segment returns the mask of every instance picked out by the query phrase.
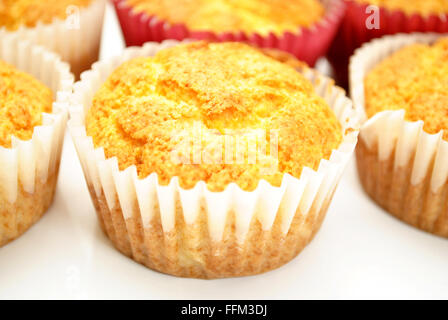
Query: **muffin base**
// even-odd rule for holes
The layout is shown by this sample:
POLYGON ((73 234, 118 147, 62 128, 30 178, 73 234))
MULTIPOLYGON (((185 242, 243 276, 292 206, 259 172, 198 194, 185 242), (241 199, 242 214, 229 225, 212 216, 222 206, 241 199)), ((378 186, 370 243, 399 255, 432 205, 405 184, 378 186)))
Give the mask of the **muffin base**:
POLYGON ((209 234, 207 222, 207 212, 205 205, 201 206, 198 218, 194 224, 188 225, 184 221, 180 199, 176 200, 175 228, 167 233, 163 231, 159 207, 154 207, 155 213, 148 227, 144 228, 141 219, 141 215, 138 204, 134 202, 132 218, 125 219, 120 205, 110 211, 103 191, 99 197, 92 186, 88 187, 102 230, 120 252, 146 267, 162 273, 180 277, 207 279, 248 276, 264 273, 282 266, 296 257, 314 237, 320 228, 327 212, 332 196, 322 205, 320 210, 316 210, 313 206, 307 215, 303 215, 297 210, 288 233, 284 235, 281 229, 282 213, 278 214, 272 228, 267 231, 263 230, 259 221, 255 219, 251 222, 248 234, 244 243, 238 243, 235 234, 235 214, 230 212, 226 222, 222 241, 213 241, 209 234))
POLYGON ((423 181, 417 185, 411 185, 411 179, 414 160, 412 158, 407 166, 395 168, 394 162, 395 156, 395 149, 391 154, 387 160, 381 161, 378 156, 378 148, 376 147, 369 149, 364 140, 360 138, 356 150, 356 154, 359 177, 363 187, 367 194, 377 203, 383 208, 397 218, 408 224, 425 231, 439 236, 448 238, 448 183, 441 187, 437 192, 433 192, 430 187, 433 168, 428 169, 429 174, 427 174, 423 181))
POLYGON ((54 197, 58 175, 57 173, 52 173, 45 182, 36 181, 35 188, 35 192, 31 194, 23 190, 22 186, 19 187, 17 200, 13 203, 8 202, 6 199, 0 198, 0 247, 8 243, 17 238, 27 231, 30 227, 40 219, 48 209, 52 203, 54 197))

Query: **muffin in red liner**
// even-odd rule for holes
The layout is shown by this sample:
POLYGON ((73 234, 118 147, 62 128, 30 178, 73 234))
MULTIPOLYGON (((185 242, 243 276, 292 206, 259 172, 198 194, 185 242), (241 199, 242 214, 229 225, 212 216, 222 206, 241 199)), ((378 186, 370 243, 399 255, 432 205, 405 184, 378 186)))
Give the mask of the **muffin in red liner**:
POLYGON ((431 32, 444 33, 448 32, 448 12, 441 14, 418 14, 419 10, 418 5, 422 5, 424 1, 428 4, 428 0, 408 1, 402 3, 406 6, 406 11, 398 9, 392 9, 384 7, 377 7, 378 11, 373 11, 376 9, 371 5, 376 1, 368 0, 344 0, 347 8, 343 20, 329 51, 328 57, 335 70, 335 76, 340 85, 347 88, 348 80, 348 65, 350 57, 358 47, 374 38, 400 33, 427 32, 431 32), (368 28, 366 23, 370 22, 378 22, 378 28, 372 26, 368 28), (375 13, 378 15, 379 19, 373 21, 368 19, 375 13))
POLYGON ((322 4, 325 10, 325 13, 321 20, 309 27, 298 27, 296 33, 289 32, 285 32, 281 35, 271 32, 267 35, 255 33, 248 33, 243 31, 235 32, 227 32, 217 33, 207 30, 201 31, 191 30, 184 24, 172 24, 156 16, 151 16, 144 12, 137 12, 132 6, 128 5, 127 0, 113 0, 127 46, 139 46, 146 42, 151 41, 160 42, 167 39, 183 40, 188 38, 220 42, 227 41, 240 41, 249 43, 264 48, 270 48, 279 49, 290 53, 311 66, 313 66, 318 59, 326 54, 336 34, 345 11, 345 5, 343 0, 321 0, 322 4))

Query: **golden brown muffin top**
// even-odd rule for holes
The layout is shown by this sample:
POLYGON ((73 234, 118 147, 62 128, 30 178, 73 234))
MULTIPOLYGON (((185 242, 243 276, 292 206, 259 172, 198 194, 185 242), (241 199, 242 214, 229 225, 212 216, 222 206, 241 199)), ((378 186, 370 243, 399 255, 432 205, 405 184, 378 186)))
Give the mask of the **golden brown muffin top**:
POLYGON ((448 141, 448 38, 443 38, 433 45, 416 44, 405 47, 384 60, 373 69, 367 76, 365 80, 366 114, 370 117, 381 111, 405 109, 407 120, 412 121, 424 120, 424 130, 430 134, 434 134, 444 130, 444 139, 448 141))
POLYGON ((244 31, 248 33, 259 33, 265 35, 271 32, 279 34, 288 31, 296 33, 299 27, 309 27, 324 17, 325 9, 319 0, 127 0, 128 4, 132 6, 139 12, 143 11, 150 15, 154 15, 173 24, 183 23, 192 30, 203 30, 217 32, 231 32, 244 31))
POLYGON ((34 127, 41 124, 43 112, 51 112, 53 99, 51 90, 32 76, 26 73, 22 72, 0 60, 0 145, 7 148, 11 147, 11 136, 13 135, 23 140, 28 140, 32 138, 34 127))
POLYGON ((448 0, 354 0, 362 4, 370 4, 385 8, 391 10, 399 10, 409 15, 415 14, 419 14, 424 16, 428 16, 434 14, 448 14, 448 0))
POLYGON ((181 186, 188 189, 194 187, 197 182, 203 180, 211 191, 222 191, 230 183, 236 183, 245 190, 254 190, 261 178, 279 187, 285 172, 299 178, 304 165, 316 169, 323 158, 328 159, 333 149, 337 149, 342 139, 342 129, 331 109, 315 92, 311 83, 292 67, 268 57, 256 49, 241 43, 218 43, 194 42, 159 51, 154 57, 137 58, 126 62, 113 72, 96 94, 86 120, 87 134, 93 137, 95 147, 104 147, 106 158, 117 156, 120 170, 135 164, 139 177, 143 178, 154 172, 158 174, 159 182, 164 185, 168 184, 173 176, 179 177, 181 186), (261 149, 264 145, 267 152, 244 147, 246 143, 253 146, 253 142, 261 149), (278 157, 270 146, 278 138, 278 157), (237 153, 243 157, 237 158, 237 153))
POLYGON ((35 27, 39 21, 46 24, 51 23, 56 18, 65 19, 68 13, 67 11, 69 6, 76 6, 80 8, 86 7, 94 0, 0 0, 0 25, 12 31, 18 29, 20 26, 35 27))

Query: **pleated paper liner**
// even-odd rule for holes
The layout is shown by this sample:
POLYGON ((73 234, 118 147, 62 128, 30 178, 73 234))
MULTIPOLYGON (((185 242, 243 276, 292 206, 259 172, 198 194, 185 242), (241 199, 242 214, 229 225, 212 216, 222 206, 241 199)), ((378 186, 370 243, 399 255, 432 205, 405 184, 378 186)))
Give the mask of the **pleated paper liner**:
MULTIPOLYGON (((433 135, 426 133, 423 129, 423 121, 414 122, 406 121, 404 109, 398 111, 386 111, 379 113, 366 122, 361 130, 359 143, 356 151, 359 176, 365 190, 373 200, 396 217, 415 227, 440 236, 448 237, 448 142, 443 139, 443 132, 433 135)), ((385 58, 405 46, 415 43, 433 43, 442 35, 436 34, 413 34, 407 35, 401 34, 393 36, 387 36, 367 44, 357 51, 350 63, 350 79, 353 100, 356 106, 363 109, 365 104, 364 91, 364 79, 367 73, 376 65, 385 58)))
MULTIPOLYGON (((368 42, 373 39, 381 37, 385 35, 391 35, 399 33, 428 32, 444 33, 448 32, 448 13, 444 15, 433 15, 425 17, 418 14, 408 15, 399 10, 391 10, 381 7, 379 9, 379 29, 369 29, 366 25, 366 21, 372 14, 368 4, 361 4, 352 0, 345 0, 346 6, 346 13, 328 54, 329 59, 335 69, 336 77, 339 84, 345 87, 348 85, 348 69, 349 59, 356 49, 364 43, 368 42)), ((409 6, 412 6, 412 1, 409 1, 409 6)))
POLYGON ((24 141, 12 136, 12 148, 0 147, 0 246, 18 237, 40 218, 48 208, 52 202, 56 184, 65 129, 68 114, 62 104, 70 95, 73 82, 73 76, 69 71, 69 66, 61 61, 57 55, 37 46, 33 46, 30 42, 21 40, 15 35, 4 35, 0 36, 0 59, 32 75, 42 82, 52 90, 54 94, 53 112, 51 114, 43 113, 43 124, 34 128, 32 140, 24 141))
POLYGON ((185 190, 179 186, 177 177, 173 178, 168 186, 159 185, 156 173, 144 179, 138 179, 135 165, 120 172, 116 158, 106 159, 102 148, 94 148, 92 138, 86 135, 85 118, 95 93, 111 72, 123 62, 137 56, 152 56, 161 49, 177 45, 178 41, 166 41, 161 44, 148 42, 141 48, 128 48, 122 57, 96 63, 91 71, 84 73, 80 82, 76 83, 70 107, 71 118, 69 126, 84 172, 93 202, 102 228, 119 251, 150 268, 165 273, 182 277, 217 278, 251 275, 261 273, 279 267, 294 258, 308 243, 319 229, 342 173, 356 145, 358 132, 358 117, 344 91, 334 86, 331 80, 305 67, 301 72, 313 82, 319 95, 325 98, 334 111, 342 125, 345 134, 341 146, 333 152, 329 160, 322 160, 317 171, 305 168, 299 180, 286 174, 280 187, 274 187, 262 180, 254 192, 245 192, 235 184, 231 184, 222 192, 208 192, 205 182, 201 181, 192 190, 185 190))
POLYGON ((68 62, 75 77, 79 77, 81 72, 90 68, 92 64, 98 60, 102 29, 104 12, 106 0, 94 0, 87 8, 77 8, 73 6, 66 9, 69 16, 65 21, 57 18, 50 24, 44 24, 40 22, 34 27, 21 27, 16 31, 9 31, 4 28, 0 28, 0 33, 5 33, 15 35, 20 38, 42 46, 57 53, 61 56, 62 60, 68 62))
POLYGON ((305 61, 308 65, 313 66, 318 59, 326 54, 329 47, 336 33, 345 10, 344 4, 342 0, 322 0, 326 13, 322 20, 308 28, 298 28, 296 33, 289 32, 279 35, 272 33, 266 36, 258 34, 247 34, 242 31, 234 33, 215 33, 207 30, 201 31, 195 31, 189 30, 184 24, 177 24, 173 25, 154 16, 150 16, 143 12, 135 12, 131 6, 128 6, 126 0, 114 0, 116 10, 127 46, 139 46, 148 41, 153 41, 160 42, 167 39, 183 40, 188 38, 195 39, 213 41, 240 41, 247 42, 260 47, 277 49, 289 52, 295 56, 300 60, 305 61))

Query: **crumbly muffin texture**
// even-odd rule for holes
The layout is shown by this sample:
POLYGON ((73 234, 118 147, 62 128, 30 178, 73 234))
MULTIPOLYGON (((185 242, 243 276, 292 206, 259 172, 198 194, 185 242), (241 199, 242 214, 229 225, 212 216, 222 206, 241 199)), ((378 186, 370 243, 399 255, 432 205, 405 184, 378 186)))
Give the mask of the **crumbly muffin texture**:
POLYGON ((11 137, 13 135, 23 140, 28 140, 32 138, 34 127, 40 125, 42 121, 42 112, 51 112, 53 99, 51 90, 32 76, 18 70, 14 67, 0 60, 0 146, 8 148, 11 147, 11 137))
POLYGON ((127 0, 128 4, 132 6, 138 11, 157 16, 173 24, 180 23, 186 24, 192 30, 207 30, 217 32, 235 32, 239 31, 254 32, 262 34, 290 32, 297 32, 299 27, 308 27, 320 20, 326 11, 320 0, 127 0))
POLYGON ((366 114, 370 117, 381 111, 405 109, 407 120, 412 121, 424 120, 424 130, 430 134, 434 134, 444 130, 444 139, 448 141, 448 38, 443 38, 433 45, 419 44, 410 45, 398 51, 377 65, 367 76, 365 80, 365 90, 366 114))
POLYGON ((260 179, 265 179, 273 185, 280 186, 284 172, 299 178, 304 165, 316 169, 323 158, 328 159, 333 149, 337 149, 342 139, 342 129, 334 114, 324 100, 317 95, 311 83, 292 67, 268 57, 256 49, 241 43, 217 43, 195 42, 159 51, 154 57, 141 57, 126 62, 113 72, 96 94, 86 118, 87 135, 92 136, 95 147, 103 147, 107 158, 116 156, 121 170, 135 164, 140 179, 156 172, 162 185, 168 184, 173 177, 177 176, 182 187, 188 189, 194 187, 197 182, 203 180, 211 191, 222 191, 231 182, 237 183, 242 189, 250 191, 256 188, 260 179))
POLYGON ((392 10, 399 10, 404 12, 409 15, 415 14, 419 14, 424 16, 428 16, 432 14, 448 14, 448 1, 446 0, 386 0, 355 0, 362 4, 370 4, 385 8, 392 10))
POLYGON ((69 6, 76 6, 80 8, 86 7, 94 0, 0 0, 0 26, 6 27, 9 31, 17 30, 20 26, 35 27, 38 22, 47 23, 51 23, 56 18, 65 19, 68 13, 67 11, 69 6))

